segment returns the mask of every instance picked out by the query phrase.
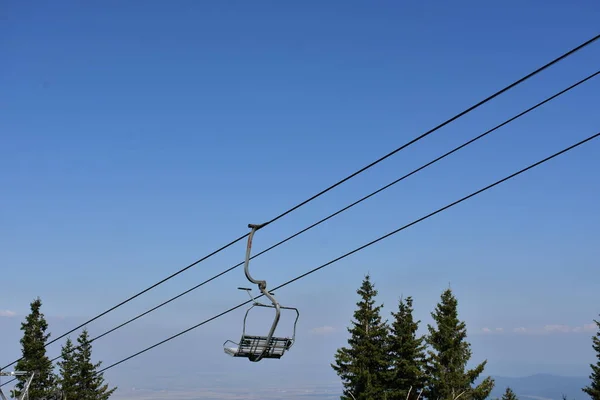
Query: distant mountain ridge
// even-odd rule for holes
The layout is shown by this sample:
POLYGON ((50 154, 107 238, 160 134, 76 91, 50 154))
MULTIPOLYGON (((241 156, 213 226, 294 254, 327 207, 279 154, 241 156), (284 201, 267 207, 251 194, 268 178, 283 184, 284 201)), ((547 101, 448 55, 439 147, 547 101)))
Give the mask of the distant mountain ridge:
POLYGON ((521 377, 514 377, 492 376, 495 380, 495 387, 491 394, 491 398, 500 398, 507 387, 511 388, 519 398, 525 399, 548 400, 562 400, 564 394, 570 400, 588 400, 591 398, 581 390, 590 383, 588 377, 571 377, 548 374, 536 374, 531 376, 521 377))

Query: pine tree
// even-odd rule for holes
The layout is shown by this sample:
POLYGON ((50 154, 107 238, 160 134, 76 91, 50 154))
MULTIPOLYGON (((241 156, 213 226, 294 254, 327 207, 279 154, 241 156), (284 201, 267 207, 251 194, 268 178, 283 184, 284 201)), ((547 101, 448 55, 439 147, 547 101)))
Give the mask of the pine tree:
POLYGON ((482 400, 488 397, 494 386, 493 378, 487 377, 476 387, 471 386, 483 371, 487 362, 485 361, 470 370, 466 370, 466 366, 472 354, 469 344, 466 340, 466 326, 464 322, 459 321, 457 308, 458 303, 451 290, 448 289, 442 293, 440 302, 431 314, 437 325, 437 329, 428 324, 429 335, 426 340, 433 350, 428 350, 427 364, 426 369, 428 373, 428 386, 424 393, 429 400, 451 400, 461 395, 460 400, 482 400))
POLYGON ((62 361, 58 362, 59 372, 58 382, 64 399, 67 400, 77 399, 78 392, 77 381, 77 364, 75 358, 75 348, 70 338, 67 338, 67 340, 61 351, 61 355, 62 361))
MULTIPOLYGON (((47 333, 48 325, 43 313, 40 310, 43 303, 39 297, 30 304, 30 313, 21 325, 23 336, 20 341, 22 348, 22 358, 16 364, 15 369, 19 371, 34 372, 35 376, 29 388, 29 398, 34 399, 42 399, 51 397, 56 389, 52 363, 46 355, 45 345, 51 334, 47 333)), ((15 389, 11 391, 11 396, 16 398, 20 395, 28 376, 19 376, 15 389)))
POLYGON ((514 393, 510 387, 507 387, 501 399, 502 400, 518 400, 518 398, 515 393, 514 393))
POLYGON ((416 399, 426 383, 426 378, 424 374, 425 358, 425 352, 424 337, 417 337, 418 325, 421 321, 414 321, 413 317, 412 298, 408 296, 405 300, 401 299, 398 308, 398 312, 392 312, 393 320, 389 337, 389 348, 391 359, 391 363, 390 380, 388 384, 389 393, 387 398, 390 400, 402 400, 406 399, 410 390, 410 399, 416 399))
POLYGON ((349 348, 343 347, 337 350, 335 357, 335 364, 331 364, 332 367, 341 378, 344 386, 344 400, 380 400, 385 398, 385 391, 386 379, 389 368, 389 358, 387 350, 387 343, 388 327, 381 317, 380 312, 383 305, 375 306, 375 299, 377 292, 370 280, 370 275, 366 276, 357 292, 360 297, 360 301, 356 303, 358 307, 354 314, 353 326, 347 329, 351 336, 348 340, 349 348))
POLYGON ((598 327, 598 331, 594 337, 592 337, 592 347, 596 352, 596 356, 597 360, 596 365, 592 364, 590 365, 592 372, 589 377, 591 380, 591 384, 583 389, 582 390, 590 396, 594 400, 600 400, 600 322, 595 320, 594 321, 598 327))
POLYGON ((108 384, 105 384, 103 374, 97 372, 102 363, 100 362, 93 364, 91 360, 92 346, 87 329, 84 328, 77 340, 78 344, 76 353, 73 358, 74 360, 75 378, 77 382, 74 399, 81 400, 107 400, 117 388, 108 389, 108 384))

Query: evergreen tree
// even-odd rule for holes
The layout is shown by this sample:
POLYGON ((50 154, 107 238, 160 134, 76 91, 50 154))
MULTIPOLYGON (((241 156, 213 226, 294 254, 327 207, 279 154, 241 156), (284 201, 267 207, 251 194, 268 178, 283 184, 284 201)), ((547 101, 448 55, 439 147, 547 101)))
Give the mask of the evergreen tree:
MULTIPOLYGON (((34 399, 42 399, 51 397, 54 393, 56 380, 53 371, 52 363, 46 355, 45 345, 51 334, 45 332, 49 328, 43 313, 40 310, 43 303, 39 297, 30 304, 30 313, 21 325, 23 335, 20 341, 22 348, 22 356, 15 366, 15 370, 35 373, 34 378, 29 388, 29 398, 34 399)), ((18 382, 11 392, 11 396, 15 398, 20 395, 28 376, 18 376, 18 382)))
POLYGON ((91 361, 92 347, 87 329, 84 329, 77 340, 78 344, 76 353, 73 358, 74 364, 76 384, 75 389, 75 396, 71 399, 84 400, 107 400, 117 388, 108 389, 108 384, 104 384, 104 378, 102 373, 98 374, 96 370, 101 366, 101 362, 94 364, 91 361))
POLYGON ((597 360, 596 365, 592 364, 590 365, 592 372, 589 377, 591 380, 591 384, 583 389, 582 390, 590 396, 594 400, 600 400, 600 322, 595 320, 594 321, 598 327, 598 331, 594 337, 592 337, 592 347, 596 352, 596 356, 597 360))
POLYGON ((389 368, 389 358, 387 350, 387 343, 388 327, 381 317, 380 312, 383 305, 375 306, 375 299, 377 292, 370 280, 370 275, 366 276, 357 292, 361 299, 356 303, 358 307, 354 314, 353 326, 347 329, 351 336, 348 340, 349 348, 343 347, 337 350, 335 357, 335 364, 331 364, 332 367, 341 378, 344 386, 344 400, 380 400, 385 398, 385 393, 386 380, 389 368))
POLYGON ((494 386, 493 378, 487 377, 476 387, 471 386, 483 371, 487 361, 482 362, 473 369, 466 371, 466 366, 472 354, 469 344, 466 340, 466 327, 464 322, 459 321, 457 307, 458 303, 451 290, 448 289, 442 293, 440 302, 431 314, 437 325, 437 329, 428 324, 429 335, 426 340, 433 350, 428 350, 427 364, 426 369, 428 373, 428 386, 424 393, 429 400, 451 400, 461 395, 460 400, 482 400, 488 397, 494 386))
POLYGON ((405 300, 401 299, 398 308, 398 312, 392 312, 393 320, 389 337, 389 348, 391 359, 391 363, 390 380, 388 384, 389 393, 387 398, 390 400, 405 400, 410 392, 410 399, 416 399, 426 383, 426 378, 424 374, 425 358, 425 351, 424 338, 417 336, 418 325, 421 321, 414 321, 413 317, 412 298, 408 296, 405 300))
POLYGON ((58 382, 64 399, 67 400, 77 399, 78 392, 77 379, 77 364, 75 358, 75 348, 70 338, 68 338, 64 346, 62 347, 61 354, 62 361, 58 362, 59 372, 58 382))
POLYGON ((507 387, 501 399, 502 400, 518 400, 518 398, 515 393, 514 393, 510 387, 507 387))

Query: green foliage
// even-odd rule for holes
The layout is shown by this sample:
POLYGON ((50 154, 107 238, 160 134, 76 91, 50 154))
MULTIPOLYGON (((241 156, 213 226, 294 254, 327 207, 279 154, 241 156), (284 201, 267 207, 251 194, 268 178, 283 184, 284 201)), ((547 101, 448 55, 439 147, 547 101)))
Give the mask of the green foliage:
MULTIPOLYGON (((20 341, 22 348, 22 359, 17 362, 15 369, 19 371, 31 372, 35 372, 35 376, 29 388, 29 398, 34 399, 40 399, 51 397, 54 392, 55 388, 56 377, 54 376, 52 363, 46 355, 45 345, 51 334, 45 332, 49 327, 41 310, 42 302, 40 298, 36 298, 30 305, 30 313, 21 325, 23 335, 20 341)), ((21 392, 28 376, 19 376, 15 389, 11 391, 11 396, 15 398, 20 396, 21 392)))
POLYGON ((460 395, 461 400, 482 400, 488 397, 494 385, 494 381, 489 377, 485 379, 476 387, 471 386, 483 371, 487 361, 482 362, 473 369, 466 371, 466 366, 472 354, 469 344, 466 340, 466 327, 464 322, 459 321, 457 308, 458 303, 449 288, 441 294, 441 299, 436 308, 431 314, 438 328, 428 325, 429 334, 425 339, 432 349, 428 351, 426 370, 428 375, 428 386, 424 392, 426 398, 434 400, 451 400, 460 395))
MULTIPOLYGON (((31 303, 31 311, 21 327, 24 333, 21 340, 22 348, 22 359, 17 362, 15 369, 21 371, 36 372, 29 389, 29 399, 40 400, 58 399, 63 400, 107 400, 117 388, 109 389, 105 383, 102 374, 97 374, 97 369, 101 366, 100 362, 93 364, 91 360, 92 347, 88 332, 84 329, 78 339, 78 345, 76 348, 69 338, 62 348, 61 355, 62 361, 58 362, 59 376, 54 376, 52 363, 46 355, 45 346, 51 334, 45 333, 49 326, 40 310, 42 301, 38 298, 31 303)), ((19 376, 15 388, 11 393, 12 398, 18 398, 21 394, 28 376, 19 376)))
POLYGON ((417 333, 419 321, 414 321, 413 317, 412 298, 408 296, 405 300, 400 300, 397 312, 391 312, 394 319, 392 323, 389 338, 389 350, 391 358, 391 362, 390 379, 387 386, 389 391, 387 397, 390 400, 406 400, 410 390, 410 399, 416 399, 426 383, 426 378, 424 374, 425 358, 425 346, 422 337, 417 337, 417 333))
POLYGON ((514 393, 510 387, 507 387, 501 399, 502 400, 518 400, 518 398, 515 393, 514 393))
POLYGON ((344 386, 344 395, 341 399, 350 400, 380 400, 384 398, 385 384, 389 368, 389 356, 387 350, 387 343, 388 329, 386 323, 382 321, 380 311, 383 305, 375 306, 375 298, 377 293, 368 274, 357 292, 361 298, 357 304, 358 308, 354 313, 354 320, 348 331, 351 335, 348 341, 349 346, 338 349, 335 355, 335 364, 331 364, 332 367, 341 378, 344 386))
POLYGON ((592 346, 596 353, 597 360, 596 365, 592 364, 590 365, 592 372, 590 376, 591 381, 590 385, 582 389, 586 393, 594 400, 600 400, 600 322, 595 320, 594 321, 598 327, 598 331, 594 337, 592 337, 592 346))
POLYGON ((61 367, 61 379, 63 394, 66 395, 66 400, 74 399, 81 400, 108 400, 117 387, 109 389, 107 384, 105 384, 103 374, 96 373, 101 365, 101 361, 96 364, 92 363, 92 346, 87 329, 84 329, 77 340, 78 344, 74 350, 69 340, 63 348, 63 353, 70 352, 64 360, 61 367))
POLYGON ((59 369, 59 376, 58 381, 64 399, 77 399, 78 392, 77 383, 77 367, 74 350, 75 348, 70 338, 68 338, 64 346, 62 346, 61 355, 62 361, 57 362, 59 369))
MULTIPOLYGON (((416 400, 420 396, 432 400, 482 400, 488 397, 494 386, 493 378, 485 378, 479 385, 472 387, 485 368, 486 361, 467 371, 466 366, 471 356, 470 344, 466 340, 466 325, 458 319, 458 303, 449 289, 442 293, 441 298, 432 316, 438 328, 428 325, 429 334, 425 337, 417 337, 419 321, 413 319, 413 302, 411 296, 399 302, 397 312, 391 312, 394 319, 390 327, 381 319, 380 312, 383 305, 375 306, 376 291, 367 274, 358 292, 360 297, 349 332, 352 336, 348 340, 349 346, 338 349, 335 355, 336 363, 331 365, 341 378, 344 386, 342 400, 416 400)), ((512 390, 508 390, 502 400, 518 400, 512 390)))

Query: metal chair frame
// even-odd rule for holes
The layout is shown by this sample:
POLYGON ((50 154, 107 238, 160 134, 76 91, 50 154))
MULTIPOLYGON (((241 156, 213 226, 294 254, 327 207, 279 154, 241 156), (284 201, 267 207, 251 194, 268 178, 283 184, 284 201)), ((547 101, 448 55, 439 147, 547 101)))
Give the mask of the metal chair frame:
POLYGON ((257 225, 249 224, 248 226, 251 230, 248 240, 244 267, 246 278, 252 283, 257 284, 260 291, 265 296, 271 301, 272 305, 263 304, 257 301, 252 295, 249 288, 238 288, 238 289, 247 291, 253 301, 253 305, 247 310, 243 322, 243 332, 239 343, 228 340, 223 344, 225 352, 235 357, 244 357, 253 362, 257 362, 265 358, 273 358, 278 359, 282 357, 285 352, 291 348, 295 341, 297 322, 299 318, 299 313, 298 309, 291 307, 284 307, 279 304, 272 293, 267 290, 267 285, 265 280, 257 280, 252 277, 249 271, 249 263, 253 236, 256 231, 266 224, 257 225), (275 308, 275 317, 267 336, 262 336, 246 335, 246 322, 249 312, 255 307, 275 308), (283 309, 296 311, 296 316, 293 327, 293 333, 292 338, 274 337, 275 330, 279 322, 282 308, 283 309), (237 346, 236 351, 226 347, 227 343, 232 343, 237 346))
MULTIPOLYGON (((24 385, 20 395, 17 400, 29 399, 29 388, 35 376, 35 372, 25 372, 21 371, 3 372, 0 371, 0 376, 20 376, 29 375, 24 385)), ((0 387, 0 400, 7 400, 4 394, 0 387)))

